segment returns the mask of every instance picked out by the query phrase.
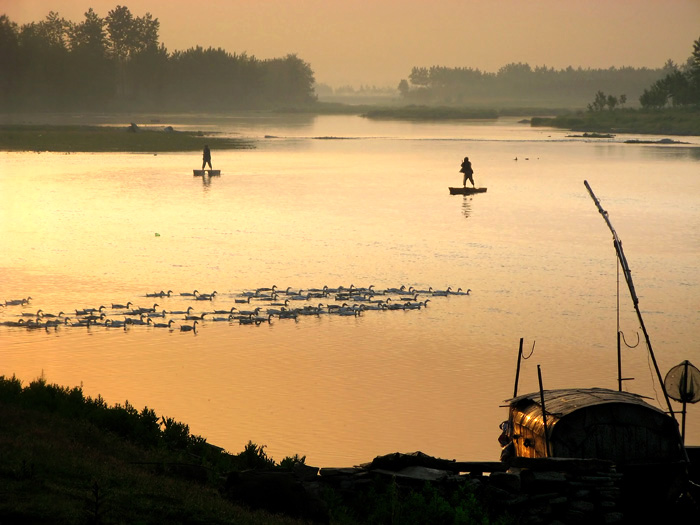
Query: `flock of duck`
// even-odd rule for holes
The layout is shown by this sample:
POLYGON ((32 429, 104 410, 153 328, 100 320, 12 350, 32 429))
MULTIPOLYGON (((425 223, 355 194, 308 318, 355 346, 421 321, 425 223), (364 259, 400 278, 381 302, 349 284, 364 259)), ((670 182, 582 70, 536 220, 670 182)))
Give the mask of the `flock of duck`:
POLYGON ((378 290, 372 285, 368 287, 328 287, 293 290, 290 286, 283 291, 274 285, 235 293, 219 294, 215 291, 210 293, 184 292, 175 295, 172 290, 146 293, 144 297, 155 302, 149 307, 139 307, 130 301, 124 304, 111 303, 97 307, 76 309, 72 312, 48 313, 42 309, 26 311, 32 301, 31 297, 6 301, 0 305, 5 316, 12 319, 0 321, 0 325, 28 329, 57 329, 61 327, 98 327, 127 329, 133 326, 144 326, 189 332, 196 332, 198 323, 225 322, 246 325, 258 325, 271 322, 273 318, 298 320, 302 316, 336 315, 341 316, 359 316, 371 311, 405 310, 419 310, 427 306, 430 299, 455 295, 470 295, 471 290, 454 289, 417 289, 403 286, 378 290), (165 308, 170 298, 176 297, 192 301, 197 305, 212 304, 212 308, 189 306, 183 310, 169 310, 165 308))

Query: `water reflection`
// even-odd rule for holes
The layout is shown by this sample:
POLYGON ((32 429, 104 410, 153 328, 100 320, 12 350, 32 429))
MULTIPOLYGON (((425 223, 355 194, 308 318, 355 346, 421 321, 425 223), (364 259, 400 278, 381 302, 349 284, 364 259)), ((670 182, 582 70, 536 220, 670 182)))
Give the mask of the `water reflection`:
POLYGON ((463 214, 465 218, 469 218, 471 214, 471 200, 472 198, 465 195, 464 197, 463 195, 462 210, 462 214, 463 214))
MULTIPOLYGON (((470 298, 446 297, 414 312, 388 310, 355 317, 310 316, 297 323, 284 321, 234 330, 225 322, 199 322, 196 335, 145 326, 132 329, 0 329, 2 372, 30 381, 43 373, 52 382, 67 386, 84 385, 84 394, 151 408, 189 424, 192 432, 230 450, 239 451, 249 439, 265 444, 274 459, 301 452, 316 466, 347 466, 389 452, 422 450, 441 457, 493 460, 500 452, 496 430, 504 415, 498 404, 513 392, 516 337, 537 338, 538 354, 552 388, 579 386, 616 386, 615 346, 614 259, 607 233, 581 182, 587 178, 611 211, 626 243, 646 306, 653 309, 650 328, 664 370, 682 360, 700 336, 698 313, 698 196, 697 157, 690 148, 546 141, 547 133, 520 126, 378 122, 349 116, 282 119, 210 119, 225 134, 259 137, 255 150, 216 151, 216 165, 225 169, 224 179, 196 181, 184 166, 200 167, 201 157, 190 152, 149 155, 115 154, 72 155, 0 153, 0 239, 3 300, 29 296, 48 313, 135 299, 136 290, 220 290, 208 309, 224 309, 236 300, 228 294, 262 283, 294 286, 332 283, 474 289, 470 298), (471 159, 483 159, 483 183, 499 190, 480 197, 448 197, 445 189, 456 175, 454 159, 463 158, 466 139, 471 159), (364 140, 312 140, 303 137, 358 137, 364 140), (639 174, 652 172, 667 175, 663 182, 639 174)), ((646 356, 629 351, 624 361, 635 392, 654 397, 646 356)), ((531 360, 523 362, 519 392, 536 391, 537 375, 531 360)), ((189 300, 172 298, 165 309, 187 310, 189 300)), ((689 418, 688 442, 698 442, 700 427, 689 418)), ((166 301, 138 297, 145 307, 166 301)), ((635 322, 623 311, 622 326, 635 322)), ((173 125, 200 128, 190 120, 173 125)))
POLYGON ((212 179, 220 178, 220 175, 210 175, 206 173, 202 175, 193 175, 194 178, 201 178, 204 191, 207 192, 210 190, 212 179))
POLYGON ((663 146, 652 146, 646 149, 649 151, 644 151, 645 157, 650 158, 657 158, 661 157, 669 159, 683 160, 687 159, 696 160, 700 160, 700 148, 696 147, 691 147, 677 146, 673 147, 663 146))

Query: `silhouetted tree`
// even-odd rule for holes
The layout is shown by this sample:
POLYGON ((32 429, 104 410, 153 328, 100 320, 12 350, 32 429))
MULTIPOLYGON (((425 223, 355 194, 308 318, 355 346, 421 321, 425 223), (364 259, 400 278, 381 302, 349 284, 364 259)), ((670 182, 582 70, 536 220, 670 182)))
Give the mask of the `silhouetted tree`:
POLYGON ((106 30, 106 21, 100 17, 91 8, 84 14, 85 18, 81 23, 72 25, 69 34, 71 72, 74 79, 74 95, 82 100, 85 106, 90 109, 104 106, 113 97, 115 80, 113 62, 109 59, 107 54, 108 42, 106 30))
POLYGON ((693 51, 691 56, 688 61, 688 74, 691 87, 696 97, 696 103, 700 103, 700 37, 693 43, 693 51))
POLYGON ((19 30, 17 24, 13 22, 5 15, 0 15, 0 102, 4 107, 8 107, 16 102, 12 98, 15 92, 20 69, 19 30))
POLYGON ((118 94, 123 97, 130 94, 133 89, 133 80, 130 85, 127 71, 129 62, 139 54, 150 53, 152 58, 157 57, 159 21, 153 18, 151 14, 147 13, 142 17, 134 17, 128 8, 123 6, 118 6, 110 11, 105 19, 110 43, 108 51, 117 64, 118 78, 118 94))
POLYGON ((656 81, 647 89, 643 93, 640 98, 640 103, 642 107, 651 109, 664 107, 670 101, 673 106, 682 106, 700 104, 700 38, 693 43, 693 51, 684 68, 679 68, 669 60, 666 64, 665 69, 667 73, 665 77, 656 81))
POLYGON ((313 90, 314 75, 310 65, 299 58, 293 53, 282 59, 272 59, 264 61, 262 65, 264 78, 264 92, 268 99, 277 101, 283 104, 307 104, 316 100, 313 90))
POLYGON ((43 21, 36 23, 32 22, 21 27, 19 35, 19 64, 20 96, 27 101, 33 109, 42 109, 50 107, 62 109, 65 101, 70 94, 71 74, 68 60, 69 54, 68 47, 70 24, 53 11, 43 21))
POLYGON ((639 100, 642 107, 646 109, 656 109, 664 107, 668 100, 668 94, 665 88, 657 82, 653 84, 649 89, 645 89, 639 100))
POLYGON ((594 101, 588 105, 588 111, 603 111, 607 104, 608 100, 604 92, 599 90, 596 93, 594 101))
POLYGON ((106 21, 100 17, 90 8, 84 15, 86 20, 71 27, 70 36, 70 48, 72 52, 81 54, 84 57, 89 57, 103 60, 106 56, 108 43, 106 29, 105 31, 106 21))

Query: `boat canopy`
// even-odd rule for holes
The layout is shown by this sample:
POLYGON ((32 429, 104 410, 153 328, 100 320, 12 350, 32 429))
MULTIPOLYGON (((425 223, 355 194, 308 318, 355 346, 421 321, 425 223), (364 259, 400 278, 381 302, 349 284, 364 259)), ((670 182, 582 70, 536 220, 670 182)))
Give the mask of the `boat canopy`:
POLYGON ((523 457, 562 457, 607 459, 620 463, 652 461, 681 461, 684 455, 678 427, 674 419, 661 410, 649 404, 640 395, 600 388, 543 390, 546 417, 547 435, 545 440, 545 424, 539 391, 509 399, 509 422, 516 455, 523 457))

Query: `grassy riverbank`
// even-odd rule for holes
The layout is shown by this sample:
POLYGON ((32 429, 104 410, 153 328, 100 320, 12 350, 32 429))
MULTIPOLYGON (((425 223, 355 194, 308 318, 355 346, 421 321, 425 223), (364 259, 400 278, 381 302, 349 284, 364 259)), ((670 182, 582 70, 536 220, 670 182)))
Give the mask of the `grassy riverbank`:
POLYGON ((383 108, 370 110, 362 114, 364 117, 374 119, 391 119, 414 120, 428 121, 435 120, 458 120, 481 119, 495 119, 499 117, 499 112, 493 109, 477 108, 457 108, 442 106, 429 107, 427 106, 404 106, 396 108, 383 108))
POLYGON ((569 129, 573 131, 607 133, 627 133, 700 136, 700 108, 672 108, 650 111, 635 109, 618 109, 614 111, 574 111, 570 109, 556 108, 513 107, 509 108, 467 107, 417 105, 391 106, 353 106, 326 103, 303 111, 319 114, 356 114, 367 118, 381 120, 445 121, 483 119, 496 119, 502 117, 516 117, 531 118, 531 125, 535 127, 542 126, 569 129))
POLYGON ((128 127, 65 125, 1 125, 0 130, 0 151, 78 152, 141 152, 148 153, 202 150, 206 144, 215 150, 253 148, 252 142, 244 140, 217 136, 200 132, 184 132, 162 127, 128 127))
POLYGON ((367 104, 357 105, 338 103, 321 102, 314 105, 303 108, 279 110, 278 113, 302 113, 322 115, 335 115, 339 114, 354 115, 359 115, 369 119, 431 121, 489 119, 496 119, 500 117, 517 117, 550 116, 568 113, 572 110, 560 108, 511 107, 498 109, 488 106, 476 106, 472 107, 460 106, 403 105, 371 105, 367 104))
MULTIPOLYGON (((221 452, 213 446, 209 454, 202 455, 203 440, 189 435, 187 427, 172 421, 164 431, 159 430, 155 414, 145 408, 140 414, 131 406, 107 407, 103 400, 84 398, 80 389, 66 389, 38 380, 23 388, 17 379, 0 377, 0 484, 2 491, 0 502, 0 523, 108 523, 295 524, 301 521, 260 511, 251 511, 222 497, 218 489, 225 462, 244 457, 228 455, 217 457, 221 452), (198 443, 200 455, 195 455, 198 443)), ((230 462, 226 469, 234 468, 230 462)))
POLYGON ((606 133, 630 133, 668 135, 687 135, 700 136, 700 108, 690 109, 686 108, 682 109, 670 108, 670 109, 647 111, 631 109, 621 109, 613 111, 583 111, 566 115, 560 115, 552 118, 534 117, 531 122, 533 127, 541 126, 554 127, 575 131, 606 133))

